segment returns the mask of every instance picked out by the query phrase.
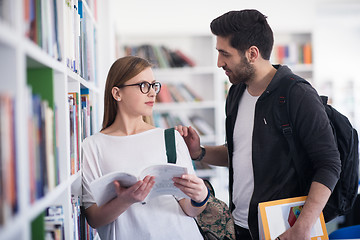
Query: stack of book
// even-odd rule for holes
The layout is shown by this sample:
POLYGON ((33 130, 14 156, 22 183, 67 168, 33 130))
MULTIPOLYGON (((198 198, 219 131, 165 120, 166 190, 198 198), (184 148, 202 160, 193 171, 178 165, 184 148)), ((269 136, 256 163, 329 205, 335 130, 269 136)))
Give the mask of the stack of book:
POLYGON ((281 45, 275 45, 274 48, 272 57, 272 61, 279 64, 286 64, 290 65, 303 64, 312 64, 312 48, 311 43, 308 43, 300 44, 292 42, 293 43, 281 45))
POLYGON ((167 83, 162 83, 161 90, 158 94, 157 97, 157 101, 162 103, 181 102, 198 102, 203 100, 202 97, 197 94, 194 90, 190 88, 187 84, 183 83, 174 84, 170 83, 166 84, 167 83))
POLYGON ((166 68, 189 67, 194 67, 196 64, 193 59, 188 56, 178 49, 172 50, 164 46, 145 44, 138 46, 126 46, 124 47, 126 55, 130 55, 137 56, 144 58, 148 60, 153 64, 155 68, 166 68))
POLYGON ((179 125, 187 126, 191 126, 194 127, 197 132, 202 136, 213 135, 215 131, 214 132, 214 128, 201 117, 196 115, 192 115, 188 116, 187 114, 181 113, 159 113, 155 112, 154 115, 154 122, 155 126, 163 128, 170 128, 179 125))

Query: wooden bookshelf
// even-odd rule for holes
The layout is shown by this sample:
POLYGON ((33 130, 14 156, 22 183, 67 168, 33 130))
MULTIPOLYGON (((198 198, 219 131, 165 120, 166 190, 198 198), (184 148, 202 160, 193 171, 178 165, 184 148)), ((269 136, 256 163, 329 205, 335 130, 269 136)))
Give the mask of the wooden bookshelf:
POLYGON ((96 0, 56 0, 52 1, 34 0, 3 0, 1 5, 0 18, 0 71, 2 76, 0 82, 0 151, 0 239, 43 239, 52 233, 65 239, 88 239, 88 236, 97 234, 86 223, 80 211, 81 199, 81 176, 80 151, 82 139, 99 130, 102 114, 99 109, 102 99, 102 80, 97 78, 98 30, 99 23, 96 0), (69 102, 69 93, 74 93, 75 99, 69 102))

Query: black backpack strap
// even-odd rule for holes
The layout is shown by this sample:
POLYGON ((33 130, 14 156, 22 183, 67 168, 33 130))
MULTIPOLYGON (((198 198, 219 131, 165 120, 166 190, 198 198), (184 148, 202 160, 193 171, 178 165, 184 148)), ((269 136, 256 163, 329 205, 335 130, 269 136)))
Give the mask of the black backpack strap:
POLYGON ((300 164, 299 155, 297 151, 295 140, 294 138, 293 125, 290 119, 290 109, 289 98, 292 87, 298 82, 309 83, 301 78, 293 74, 294 75, 287 76, 282 79, 280 83, 279 90, 279 105, 278 118, 280 121, 280 128, 288 144, 289 148, 288 159, 290 159, 292 162, 299 179, 300 188, 305 190, 305 182, 300 179, 303 179, 303 175, 300 164))
POLYGON ((165 129, 164 133, 166 149, 166 153, 168 161, 168 163, 172 163, 175 164, 177 159, 176 158, 176 154, 175 135, 175 129, 173 128, 168 128, 170 129, 165 129))

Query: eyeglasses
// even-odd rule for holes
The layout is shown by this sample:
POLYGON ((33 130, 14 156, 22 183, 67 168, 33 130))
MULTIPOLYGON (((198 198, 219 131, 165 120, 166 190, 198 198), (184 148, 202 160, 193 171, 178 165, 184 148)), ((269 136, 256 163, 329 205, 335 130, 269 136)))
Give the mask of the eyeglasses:
POLYGON ((150 83, 145 81, 140 83, 135 84, 123 85, 122 85, 118 87, 121 88, 129 86, 138 86, 140 87, 140 91, 144 94, 150 93, 149 92, 151 86, 154 89, 156 94, 158 94, 160 92, 161 88, 161 83, 159 82, 150 83))

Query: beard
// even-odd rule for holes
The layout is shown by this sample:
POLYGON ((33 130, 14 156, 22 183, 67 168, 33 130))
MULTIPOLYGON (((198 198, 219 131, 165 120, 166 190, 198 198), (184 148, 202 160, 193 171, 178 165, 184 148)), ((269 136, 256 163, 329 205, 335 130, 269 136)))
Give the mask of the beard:
POLYGON ((255 70, 253 66, 248 62, 246 58, 242 58, 242 59, 239 65, 238 64, 234 70, 233 70, 231 75, 229 75, 229 81, 233 84, 246 83, 244 84, 248 83, 254 79, 255 74, 255 70))

